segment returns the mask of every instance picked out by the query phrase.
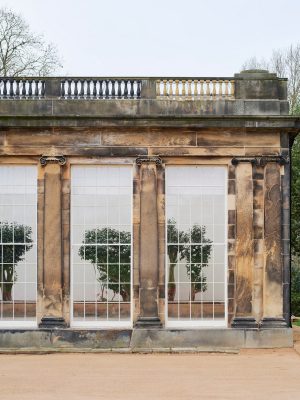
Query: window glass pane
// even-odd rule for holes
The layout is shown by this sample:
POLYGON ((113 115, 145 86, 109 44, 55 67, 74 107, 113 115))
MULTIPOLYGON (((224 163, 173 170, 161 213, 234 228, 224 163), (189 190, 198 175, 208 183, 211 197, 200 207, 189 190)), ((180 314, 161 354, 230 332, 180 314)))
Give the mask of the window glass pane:
POLYGON ((72 171, 72 185, 71 189, 72 203, 72 261, 73 303, 73 321, 92 325, 98 321, 99 325, 112 322, 130 321, 131 297, 131 205, 132 197, 132 184, 131 167, 123 166, 73 166, 72 171))
POLYGON ((37 172, 35 166, 0 165, 0 285, 1 289, 0 300, 0 322, 13 321, 22 324, 23 321, 31 321, 35 325, 36 309, 37 264, 36 233, 37 195, 37 172))
POLYGON ((226 214, 225 205, 226 183, 225 179, 226 173, 226 168, 222 167, 194 166, 183 166, 177 167, 169 166, 166 172, 166 201, 167 275, 168 321, 193 321, 197 323, 219 320, 225 321, 225 275, 226 268, 225 257, 225 234, 226 214))

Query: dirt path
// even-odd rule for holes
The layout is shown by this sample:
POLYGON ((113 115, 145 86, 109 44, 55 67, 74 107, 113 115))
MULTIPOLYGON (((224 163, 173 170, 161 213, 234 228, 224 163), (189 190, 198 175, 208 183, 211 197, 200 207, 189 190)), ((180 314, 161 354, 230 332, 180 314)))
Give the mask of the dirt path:
POLYGON ((26 400, 70 399, 74 400, 89 399, 140 400, 175 399, 252 399, 289 399, 300 399, 300 355, 293 349, 283 349, 281 350, 259 350, 243 351, 239 354, 95 354, 9 355, 0 355, 0 399, 7 400, 15 399, 26 400))

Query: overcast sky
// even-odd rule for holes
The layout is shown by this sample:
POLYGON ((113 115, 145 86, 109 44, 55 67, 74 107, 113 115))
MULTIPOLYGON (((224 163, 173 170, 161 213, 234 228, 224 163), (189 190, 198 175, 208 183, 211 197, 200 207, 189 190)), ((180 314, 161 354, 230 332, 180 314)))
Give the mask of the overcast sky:
POLYGON ((274 48, 285 47, 300 40, 300 0, 130 0, 0 0, 1 6, 5 6, 23 15, 33 30, 44 35, 46 40, 56 44, 63 61, 64 67, 60 74, 80 76, 230 76, 239 71, 244 61, 251 56, 264 57, 268 58, 274 48))

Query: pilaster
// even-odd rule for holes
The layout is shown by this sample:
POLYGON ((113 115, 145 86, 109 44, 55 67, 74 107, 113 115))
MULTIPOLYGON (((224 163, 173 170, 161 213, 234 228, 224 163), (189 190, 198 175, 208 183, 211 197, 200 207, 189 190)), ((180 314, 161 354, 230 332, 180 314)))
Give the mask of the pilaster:
POLYGON ((141 185, 140 198, 140 253, 139 274, 140 280, 139 297, 140 305, 139 310, 140 314, 136 323, 136 327, 143 328, 160 327, 161 323, 158 314, 158 300, 159 296, 158 289, 158 261, 159 257, 158 250, 158 220, 157 197, 157 167, 162 161, 157 157, 139 157, 136 164, 140 166, 140 181, 141 185))
POLYGON ((65 162, 64 157, 60 156, 59 157, 53 156, 46 157, 42 156, 40 163, 44 168, 44 211, 43 226, 44 230, 43 235, 44 240, 43 249, 43 293, 42 316, 40 326, 42 328, 46 328, 61 327, 65 325, 63 314, 63 302, 62 289, 63 285, 62 278, 62 188, 61 169, 65 162))

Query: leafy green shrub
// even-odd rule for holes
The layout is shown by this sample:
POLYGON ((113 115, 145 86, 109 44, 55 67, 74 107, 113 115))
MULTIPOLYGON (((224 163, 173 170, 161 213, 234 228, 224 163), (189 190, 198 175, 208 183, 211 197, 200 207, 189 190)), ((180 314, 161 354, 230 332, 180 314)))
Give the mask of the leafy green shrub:
POLYGON ((299 257, 293 257, 292 263, 291 274, 291 313, 296 316, 300 316, 300 262, 299 257))

